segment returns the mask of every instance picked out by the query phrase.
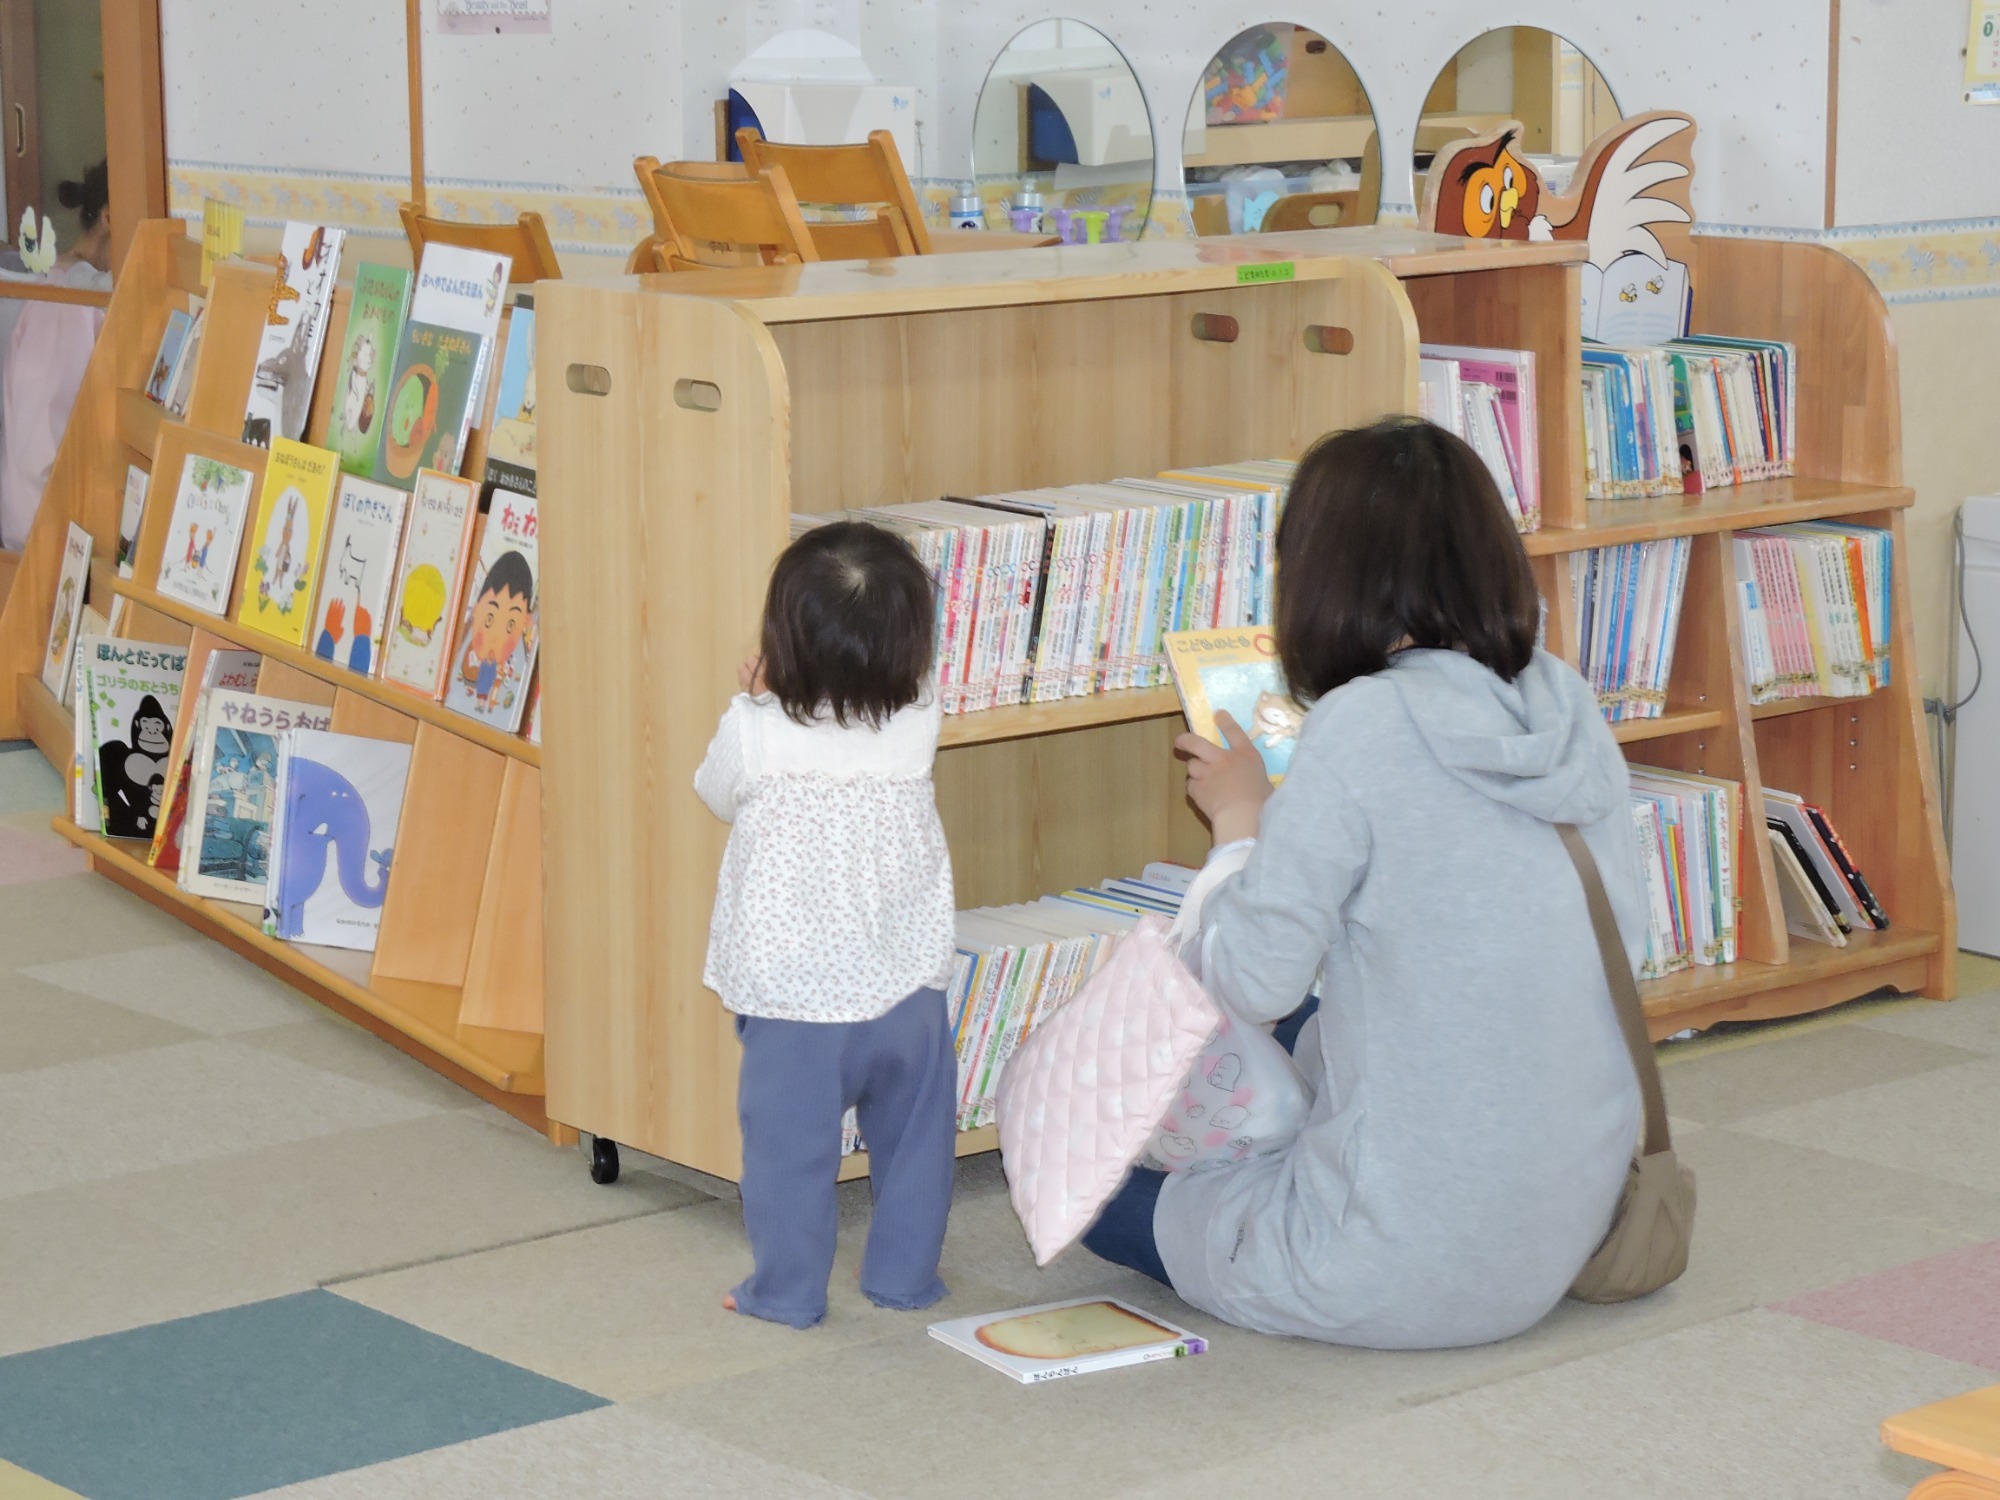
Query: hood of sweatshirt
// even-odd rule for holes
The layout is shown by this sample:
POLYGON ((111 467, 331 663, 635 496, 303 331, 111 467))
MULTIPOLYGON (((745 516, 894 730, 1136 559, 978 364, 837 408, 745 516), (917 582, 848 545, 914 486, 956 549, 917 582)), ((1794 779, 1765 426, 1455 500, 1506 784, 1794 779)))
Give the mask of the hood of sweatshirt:
POLYGON ((1628 790, 1624 764, 1586 681, 1559 658, 1539 650, 1512 684, 1460 652, 1414 648, 1396 655, 1386 676, 1430 750, 1448 772, 1481 794, 1552 823, 1590 824, 1614 811, 1628 790))

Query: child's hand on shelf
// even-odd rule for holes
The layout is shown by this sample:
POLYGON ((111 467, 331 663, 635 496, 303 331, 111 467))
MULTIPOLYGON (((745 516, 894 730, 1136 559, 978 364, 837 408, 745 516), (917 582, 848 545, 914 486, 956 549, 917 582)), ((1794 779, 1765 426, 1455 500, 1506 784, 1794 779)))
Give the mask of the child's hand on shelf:
POLYGON ((1216 724, 1226 743, 1221 746, 1191 732, 1178 736, 1176 749, 1189 757, 1188 796, 1208 820, 1217 846, 1257 834, 1262 806, 1274 791, 1262 758, 1248 734, 1227 711, 1217 713, 1216 724))
POLYGON ((764 681, 761 656, 750 656, 738 665, 738 680, 741 691, 754 696, 760 695, 765 691, 766 685, 764 681))

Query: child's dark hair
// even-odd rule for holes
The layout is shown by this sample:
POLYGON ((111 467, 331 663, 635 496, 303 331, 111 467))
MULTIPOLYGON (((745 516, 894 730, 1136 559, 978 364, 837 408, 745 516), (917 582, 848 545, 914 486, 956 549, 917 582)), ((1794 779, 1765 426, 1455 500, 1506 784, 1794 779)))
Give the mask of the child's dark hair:
POLYGON ((1525 668, 1534 653, 1539 594, 1515 525, 1484 462, 1465 442, 1440 427, 1415 418, 1397 417, 1322 438, 1304 457, 1296 473, 1277 538, 1278 588, 1275 623, 1279 654, 1291 691, 1308 703, 1358 677, 1382 671, 1400 645, 1462 650, 1509 682, 1525 668))
POLYGON ((893 532, 863 522, 836 522, 818 526, 791 543, 775 564, 766 596, 761 639, 763 682, 792 720, 806 724, 824 712, 844 726, 855 722, 875 727, 919 699, 934 658, 935 607, 932 580, 909 546, 893 532))
POLYGON ((524 600, 532 601, 534 590, 533 572, 519 551, 509 550, 497 559, 483 581, 478 594, 508 592, 524 600))
POLYGON ((100 162, 88 170, 80 180, 63 180, 58 185, 58 201, 63 206, 77 211, 80 225, 86 233, 95 228, 108 206, 108 167, 106 162, 100 162))

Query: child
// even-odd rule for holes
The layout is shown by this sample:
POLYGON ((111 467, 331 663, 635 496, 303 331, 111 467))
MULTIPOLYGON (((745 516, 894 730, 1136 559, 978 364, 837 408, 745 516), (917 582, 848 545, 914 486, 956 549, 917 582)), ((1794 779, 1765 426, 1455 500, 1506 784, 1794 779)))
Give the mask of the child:
POLYGON ((930 678, 935 606, 929 575, 893 533, 862 523, 831 523, 795 540, 776 562, 765 601, 760 655, 738 673, 744 692, 731 701, 694 781, 699 796, 732 827, 720 873, 703 980, 733 1013, 743 1048, 738 1104, 743 1143, 741 1198, 755 1269, 722 1303, 729 1309, 804 1329, 822 1320, 834 1251, 841 1116, 855 1106, 870 1155, 875 1209, 860 1274, 861 1290, 880 1307, 923 1309, 946 1295, 937 1272, 953 1183, 956 1065, 944 994, 953 956, 953 887, 931 779, 941 713, 930 678))

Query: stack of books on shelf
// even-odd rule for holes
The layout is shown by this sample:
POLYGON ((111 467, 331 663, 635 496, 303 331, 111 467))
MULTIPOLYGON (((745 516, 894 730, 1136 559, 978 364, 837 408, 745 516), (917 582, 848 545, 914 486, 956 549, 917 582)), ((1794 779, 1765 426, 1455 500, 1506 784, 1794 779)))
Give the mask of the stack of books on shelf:
POLYGON ((1693 335, 1658 347, 1628 348, 1586 343, 1582 352, 1587 499, 1622 500, 1685 494, 1792 475, 1795 464, 1796 358, 1790 343, 1693 335))
POLYGON ((1465 439, 1485 461, 1518 528, 1525 533, 1539 529, 1541 515, 1535 355, 1530 351, 1423 344, 1419 350, 1419 415, 1465 439))
POLYGON ((1787 928, 1794 936, 1845 947, 1849 933, 1888 929, 1889 919, 1825 812, 1795 794, 1766 786, 1764 790, 1765 816, 1787 928))
POLYGON ((1835 523, 1804 523, 1736 532, 1732 544, 1744 625, 1744 643, 1752 703, 1793 698, 1866 696, 1891 680, 1892 534, 1886 529, 1835 523))
POLYGON ((1740 783, 1634 764, 1631 768, 1631 807, 1648 899, 1649 924, 1640 978, 1653 979, 1695 966, 1734 962, 1738 955, 1738 871, 1742 868, 1741 837, 1743 789, 1740 783))
POLYGON ((904 534, 937 583, 938 668, 943 710, 952 714, 1165 684, 1169 679, 1163 637, 1176 630, 1268 625, 1272 616, 1276 528, 1295 465, 1259 460, 1118 481, 792 517, 793 535, 841 518, 871 521, 904 534))
POLYGON ((1571 554, 1570 565, 1582 669, 1609 721, 1658 718, 1664 711, 1691 551, 1691 539, 1683 537, 1584 550, 1571 554))

